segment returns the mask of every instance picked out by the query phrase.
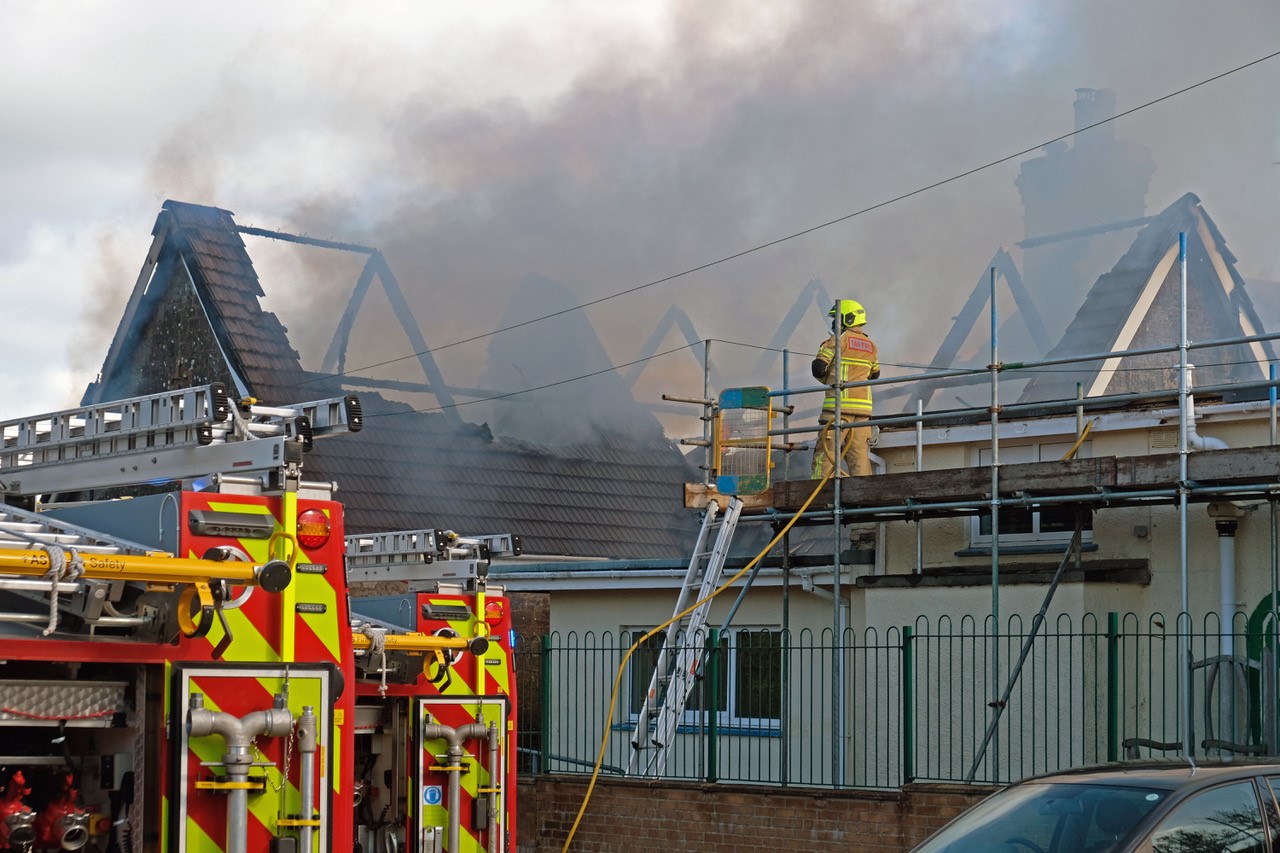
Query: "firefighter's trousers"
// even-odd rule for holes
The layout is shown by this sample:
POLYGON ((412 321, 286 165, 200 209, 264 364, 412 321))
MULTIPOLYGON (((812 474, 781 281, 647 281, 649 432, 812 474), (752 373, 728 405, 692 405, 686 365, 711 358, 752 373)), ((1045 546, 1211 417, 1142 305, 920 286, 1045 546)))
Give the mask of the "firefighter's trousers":
MULTIPOLYGON (((848 474, 855 476, 870 476, 872 472, 869 457, 869 448, 872 436, 872 427, 856 425, 868 420, 868 415, 848 414, 841 412, 840 442, 844 446, 843 461, 848 474)), ((820 431, 813 458, 813 479, 822 479, 830 470, 831 461, 836 457, 834 426, 830 426, 835 419, 834 413, 823 411, 819 418, 820 431)), ((843 471, 837 476, 847 476, 843 471)))

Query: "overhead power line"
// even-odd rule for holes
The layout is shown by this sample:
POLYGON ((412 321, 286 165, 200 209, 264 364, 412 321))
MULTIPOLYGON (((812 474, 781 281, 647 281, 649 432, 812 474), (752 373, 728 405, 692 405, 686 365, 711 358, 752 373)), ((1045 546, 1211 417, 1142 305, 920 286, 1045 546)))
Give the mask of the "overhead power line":
POLYGON ((367 415, 367 417, 383 417, 417 413, 425 413, 439 411, 449 408, 459 408, 463 406, 494 401, 543 390, 550 388, 617 371, 633 365, 645 362, 701 345, 703 341, 696 341, 623 364, 615 365, 588 373, 532 387, 462 402, 456 402, 447 406, 440 405, 401 412, 389 412, 378 415, 367 415))

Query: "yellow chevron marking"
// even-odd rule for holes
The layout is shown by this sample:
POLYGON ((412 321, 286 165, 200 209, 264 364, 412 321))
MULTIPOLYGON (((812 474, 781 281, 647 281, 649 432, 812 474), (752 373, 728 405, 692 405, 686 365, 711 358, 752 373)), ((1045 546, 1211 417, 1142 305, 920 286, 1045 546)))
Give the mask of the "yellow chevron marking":
MULTIPOLYGON (((161 800, 161 827, 169 827, 169 818, 168 818, 170 807, 169 798, 167 794, 163 794, 161 800)), ((161 839, 161 853, 167 853, 169 846, 169 841, 167 828, 161 839)))
MULTIPOLYGON (((186 850, 190 853, 222 853, 222 849, 214 841, 188 812, 185 823, 186 831, 186 850)), ((198 738, 189 738, 187 742, 189 751, 195 754, 200 762, 220 762, 224 753, 224 746, 221 738, 213 736, 198 738)), ((206 693, 204 697, 204 708, 213 711, 220 711, 218 704, 206 693)), ((187 767, 187 772, 190 778, 197 778, 200 768, 196 767, 187 767)), ((192 803, 194 795, 189 792, 187 798, 189 809, 192 803)), ((193 682, 192 689, 200 689, 193 682)), ((183 755, 182 760, 188 760, 188 756, 183 755)))
POLYGON ((511 662, 507 649, 499 643, 492 643, 485 655, 491 659, 497 658, 501 660, 501 664, 488 667, 488 673, 498 685, 502 693, 510 695, 510 688, 511 662))
MULTIPOLYGON (((242 610, 223 610, 234 640, 224 653, 223 659, 229 661, 247 661, 268 663, 280 660, 259 628, 242 610)), ((222 626, 215 621, 215 627, 209 632, 208 639, 210 643, 216 645, 223 635, 222 626)), ((255 590, 252 595, 264 594, 259 590, 255 590)))
MULTIPOLYGON (((345 627, 349 633, 349 626, 340 626, 337 619, 338 611, 337 591, 324 575, 295 573, 292 585, 298 587, 297 599, 307 603, 317 603, 325 605, 326 612, 322 614, 302 614, 301 618, 312 630, 322 642, 334 661, 340 663, 342 659, 339 633, 339 629, 345 627)), ((343 572, 343 566, 328 566, 328 572, 343 572)), ((303 554, 299 560, 299 564, 311 563, 303 554)))
MULTIPOLYGON (((442 806, 423 806, 421 822, 423 826, 438 826, 443 828, 448 826, 448 816, 447 809, 442 806)), ((459 827, 459 853, 485 853, 485 848, 480 844, 477 836, 471 832, 467 826, 463 825, 459 827)))
POLYGON ((216 843, 194 819, 188 816, 186 823, 185 841, 187 853, 223 853, 223 848, 219 847, 216 843))
MULTIPOLYGON (((233 641, 224 654, 223 660, 236 661, 273 662, 279 660, 270 643, 255 624, 241 610, 224 610, 223 613, 231 630, 233 641)), ((271 515, 269 506, 212 501, 207 505, 214 511, 271 515)), ((254 562, 263 562, 267 560, 266 540, 238 539, 236 543, 254 562)), ((216 620, 206 639, 213 647, 225 636, 221 626, 216 620)), ((191 549, 189 556, 196 559, 202 556, 191 549)), ((261 590, 255 590, 253 595, 261 595, 261 590)))

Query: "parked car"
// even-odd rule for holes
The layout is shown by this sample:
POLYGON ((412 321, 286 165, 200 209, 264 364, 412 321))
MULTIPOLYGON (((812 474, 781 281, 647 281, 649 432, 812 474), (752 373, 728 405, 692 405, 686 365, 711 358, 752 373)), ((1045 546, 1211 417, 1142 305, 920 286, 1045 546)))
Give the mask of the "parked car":
POLYGON ((1193 767, 1184 762, 1129 762, 1035 777, 1009 786, 966 811, 914 849, 913 853, 1164 853, 1280 853, 1280 762, 1203 764, 1193 767))

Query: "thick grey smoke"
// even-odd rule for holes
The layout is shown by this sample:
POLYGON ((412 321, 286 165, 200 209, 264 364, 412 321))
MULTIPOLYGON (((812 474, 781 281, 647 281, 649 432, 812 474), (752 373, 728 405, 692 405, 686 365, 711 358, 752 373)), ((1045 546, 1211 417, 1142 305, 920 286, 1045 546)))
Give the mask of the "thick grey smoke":
MULTIPOLYGON (((1027 11, 1019 2, 838 4, 816 0, 779 11, 770 4, 727 2, 676 5, 663 53, 639 62, 622 36, 550 103, 533 106, 501 98, 464 106, 424 81, 406 80, 392 110, 357 128, 377 154, 342 192, 253 191, 251 207, 277 219, 256 224, 380 246, 395 271, 431 346, 489 332, 511 319, 507 304, 530 272, 589 301, 711 261, 869 206, 1070 131, 1075 88, 1112 88, 1122 111, 1276 49, 1280 5, 1254 0, 1214 9, 1192 2, 1080 2, 1027 11)), ((819 276, 830 294, 863 300, 886 365, 928 361, 994 253, 1025 238, 1015 161, 768 249, 590 308, 585 312, 615 364, 631 360, 672 303, 688 314, 700 336, 764 345, 809 279, 819 276)), ((1146 213, 1155 213, 1186 191, 1196 192, 1220 226, 1250 280, 1280 282, 1280 257, 1271 234, 1280 208, 1275 92, 1280 78, 1279 58, 1115 123, 1115 136, 1150 148, 1155 168, 1146 213)), ((292 287, 275 305, 303 352, 322 352, 356 274, 320 252, 301 262, 290 285, 264 278, 267 288, 292 287)), ((163 147, 167 195, 246 211, 223 159, 176 138, 163 147), (215 197, 201 197, 214 174, 227 183, 215 197)), ((370 299, 348 356, 348 367, 379 362, 411 351, 382 300, 370 299)), ((701 395, 702 371, 686 352, 654 360, 633 390, 646 403, 665 393, 701 395)), ((471 387, 486 381, 489 339, 436 352, 450 382, 471 387)), ((759 352, 716 344, 717 367, 729 383, 780 385, 781 376, 749 376, 759 352)), ((599 369, 597 352, 566 352, 525 381, 536 384, 599 369)), ((824 329, 816 307, 790 340, 799 376, 824 329)), ((407 361, 371 373, 401 379, 415 372, 407 361)), ((684 343, 674 331, 661 348, 684 343)), ((549 325, 544 344, 559 343, 549 325)))

